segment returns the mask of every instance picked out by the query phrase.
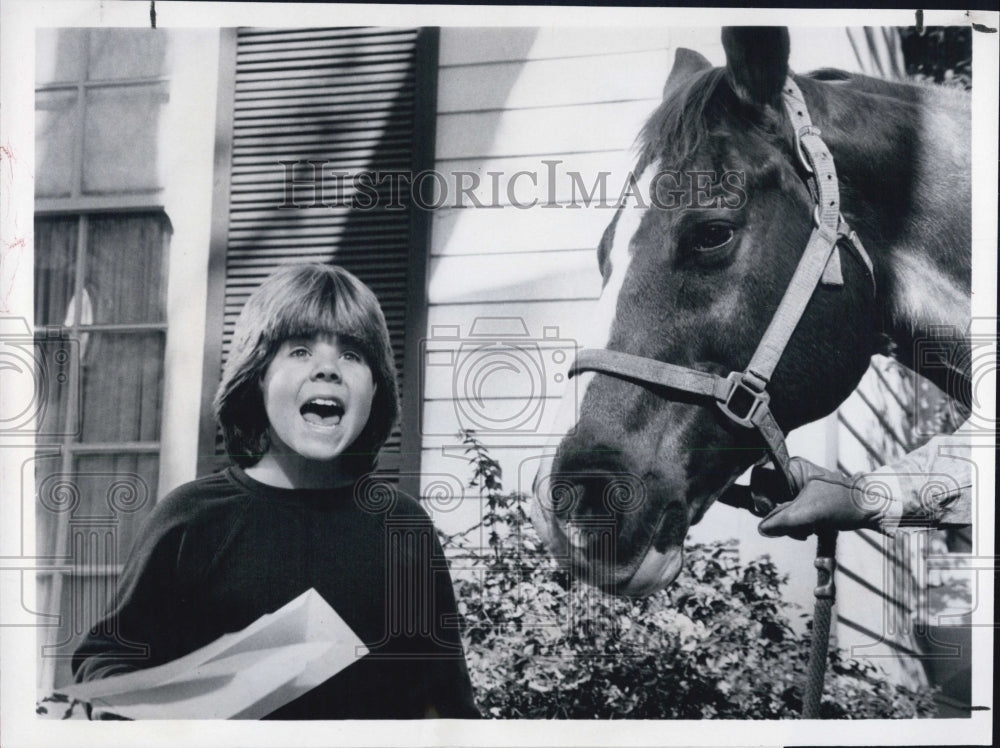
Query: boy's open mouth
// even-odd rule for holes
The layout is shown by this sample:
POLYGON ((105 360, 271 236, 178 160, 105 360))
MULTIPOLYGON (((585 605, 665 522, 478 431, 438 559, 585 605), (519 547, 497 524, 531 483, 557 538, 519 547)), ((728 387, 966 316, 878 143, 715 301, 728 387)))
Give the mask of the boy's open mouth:
POLYGON ((311 424, 328 427, 339 425, 345 410, 343 403, 337 398, 314 398, 301 405, 300 412, 304 420, 311 424))

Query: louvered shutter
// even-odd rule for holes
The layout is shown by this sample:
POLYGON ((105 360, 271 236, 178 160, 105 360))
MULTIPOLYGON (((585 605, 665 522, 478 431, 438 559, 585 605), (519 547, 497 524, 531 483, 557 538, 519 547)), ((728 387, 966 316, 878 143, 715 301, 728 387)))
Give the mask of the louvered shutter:
MULTIPOLYGON (((280 264, 310 261, 339 264, 373 288, 385 312, 400 377, 404 425, 419 395, 406 381, 407 332, 423 318, 423 291, 426 257, 426 217, 413 208, 409 189, 393 190, 394 201, 383 184, 377 206, 363 210, 351 201, 351 180, 356 174, 413 174, 433 162, 432 127, 436 37, 430 29, 341 28, 278 30, 241 29, 236 32, 231 107, 232 114, 223 291, 210 292, 210 303, 222 301, 221 316, 209 309, 207 337, 222 336, 214 355, 208 340, 203 411, 207 407, 228 354, 236 318, 251 292, 280 264)), ((383 450, 379 470, 399 470, 402 435, 398 427, 383 450)), ((205 423, 211 412, 202 412, 202 459, 209 428, 214 442, 212 469, 223 463, 221 437, 214 425, 205 423)))

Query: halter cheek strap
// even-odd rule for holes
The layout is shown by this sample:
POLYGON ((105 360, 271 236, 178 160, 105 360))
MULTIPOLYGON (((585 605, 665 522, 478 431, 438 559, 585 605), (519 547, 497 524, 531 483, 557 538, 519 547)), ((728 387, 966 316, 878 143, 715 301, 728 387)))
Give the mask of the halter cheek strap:
MULTIPOLYGON (((570 377, 589 370, 711 398, 729 420, 743 427, 755 429, 766 444, 769 455, 785 477, 791 499, 799 489, 789 467, 789 457, 784 434, 770 410, 770 396, 766 389, 783 352, 817 286, 821 283, 836 286, 844 284, 837 246, 847 244, 864 263, 874 284, 873 264, 861 243, 840 214, 838 182, 832 156, 812 123, 801 91, 789 75, 783 89, 784 106, 793 126, 795 150, 802 166, 810 176, 809 187, 815 201, 813 230, 788 287, 750 362, 742 372, 734 371, 725 376, 611 350, 587 349, 581 351, 569 372, 570 377)), ((772 508, 763 503, 755 507, 755 513, 767 513, 772 508)))

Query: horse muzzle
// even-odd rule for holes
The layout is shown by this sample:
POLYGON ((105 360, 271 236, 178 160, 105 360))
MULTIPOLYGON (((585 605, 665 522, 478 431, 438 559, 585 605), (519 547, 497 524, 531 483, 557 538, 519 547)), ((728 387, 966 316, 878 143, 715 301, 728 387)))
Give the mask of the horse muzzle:
POLYGON ((641 485, 625 479, 621 473, 591 470, 583 474, 576 472, 553 472, 553 458, 546 458, 534 482, 534 499, 529 506, 529 518, 552 556, 576 578, 609 593, 635 597, 646 596, 666 587, 677 577, 683 565, 682 543, 668 544, 661 550, 657 550, 657 534, 637 533, 635 528, 652 527, 644 521, 645 496, 640 493, 641 485), (574 505, 583 493, 597 490, 605 499, 605 511, 590 512, 576 511, 574 505))

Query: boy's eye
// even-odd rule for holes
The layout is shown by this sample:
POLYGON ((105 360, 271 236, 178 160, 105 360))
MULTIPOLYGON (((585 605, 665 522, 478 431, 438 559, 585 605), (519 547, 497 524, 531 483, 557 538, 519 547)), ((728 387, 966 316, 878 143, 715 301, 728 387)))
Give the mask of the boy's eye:
POLYGON ((289 353, 290 357, 305 357, 309 355, 308 349, 304 347, 296 347, 291 349, 289 353))
POLYGON ((354 350, 349 349, 344 351, 343 356, 347 360, 355 362, 359 362, 363 361, 362 356, 358 352, 354 350))

